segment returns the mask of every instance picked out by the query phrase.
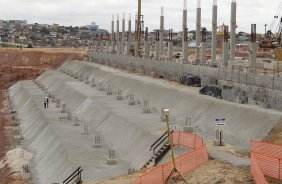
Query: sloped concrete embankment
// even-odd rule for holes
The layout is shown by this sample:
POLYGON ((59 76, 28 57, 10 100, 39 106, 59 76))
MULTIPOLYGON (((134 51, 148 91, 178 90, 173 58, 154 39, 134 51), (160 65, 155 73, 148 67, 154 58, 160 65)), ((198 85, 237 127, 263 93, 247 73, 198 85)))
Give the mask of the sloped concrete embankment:
POLYGON ((25 141, 25 146, 29 147, 35 154, 36 159, 33 160, 35 171, 33 175, 37 179, 36 183, 62 182, 75 167, 82 166, 83 170, 83 181, 95 181, 127 174, 129 167, 139 168, 143 166, 148 159, 150 155, 143 157, 145 153, 148 153, 150 146, 164 131, 163 127, 158 114, 144 115, 141 107, 130 108, 126 101, 116 101, 114 95, 111 99, 103 92, 101 92, 96 89, 58 71, 47 71, 36 80, 41 83, 47 88, 50 93, 55 95, 56 99, 60 99, 61 104, 67 104, 67 111, 71 112, 74 117, 79 117, 81 126, 73 126, 74 122, 60 121, 59 117, 67 115, 60 113, 60 109, 56 109, 53 102, 48 110, 43 108, 42 100, 47 94, 42 91, 31 81, 25 81, 13 86, 10 90, 11 98, 15 101, 13 105, 19 112, 19 117, 21 118, 25 141), (117 165, 112 166, 107 164, 108 154, 108 149, 114 149, 116 154, 117 165), (95 136, 101 136, 102 148, 98 149, 93 148, 95 136), (89 135, 83 135, 83 127, 87 124, 89 128, 89 135), (42 158, 43 153, 53 155, 54 158, 42 158), (152 121, 158 123, 151 125, 152 121), (65 169, 63 173, 61 167, 65 169), (51 159, 50 163, 47 159, 51 159), (52 173, 56 170, 56 174, 52 173))
MULTIPOLYGON (((130 163, 136 160, 142 162, 141 158, 149 148, 153 142, 163 131, 159 131, 161 127, 159 123, 157 128, 150 130, 150 126, 142 127, 142 121, 148 121, 148 119, 141 113, 142 109, 134 109, 130 112, 126 110, 131 108, 127 106, 127 102, 110 102, 116 100, 110 99, 105 102, 106 92, 102 92, 92 88, 88 85, 86 85, 82 82, 73 79, 59 72, 54 72, 50 71, 45 73, 36 80, 40 81, 45 86, 47 87, 51 94, 55 95, 56 99, 60 99, 60 104, 67 104, 68 111, 72 112, 73 116, 79 118, 82 126, 87 123, 90 133, 101 136, 104 142, 103 146, 116 150, 117 155, 122 161, 126 162, 126 166, 123 170, 123 174, 130 167, 130 163)), ((158 121, 160 121, 158 116, 152 116, 158 121)))
MULTIPOLYGON (((19 82, 9 89, 9 94, 12 100, 13 107, 17 112, 18 116, 20 119, 20 126, 24 139, 22 142, 22 146, 27 147, 31 152, 35 153, 35 155, 32 162, 37 164, 30 163, 32 166, 32 175, 34 183, 50 183, 54 182, 63 181, 67 175, 73 171, 73 167, 68 161, 64 151, 61 146, 60 142, 57 139, 56 135, 53 133, 42 114, 39 108, 35 105, 34 100, 35 96, 31 96, 31 92, 24 88, 24 82, 19 82)), ((42 92, 38 89, 33 89, 32 93, 38 96, 42 96, 42 92)))
MULTIPOLYGON (((215 132, 216 128, 214 121, 217 118, 222 117, 226 118, 226 124, 223 128, 226 142, 239 148, 244 151, 250 150, 250 139, 259 140, 265 137, 276 123, 277 123, 281 120, 282 116, 281 112, 263 109, 256 106, 244 105, 231 103, 210 97, 199 95, 197 91, 194 91, 189 88, 172 84, 167 81, 159 80, 141 76, 123 73, 105 66, 97 65, 90 63, 69 62, 63 64, 62 68, 66 71, 83 75, 83 77, 89 78, 89 80, 95 79, 96 83, 102 82, 105 86, 112 85, 113 89, 122 89, 125 94, 133 93, 140 102, 144 100, 149 100, 151 105, 159 111, 163 107, 167 107, 171 109, 179 129, 183 128, 184 122, 184 118, 187 113, 192 117, 192 122, 196 132, 200 134, 203 137, 212 140, 215 138, 215 132)), ((41 76, 42 80, 45 77, 41 76)))

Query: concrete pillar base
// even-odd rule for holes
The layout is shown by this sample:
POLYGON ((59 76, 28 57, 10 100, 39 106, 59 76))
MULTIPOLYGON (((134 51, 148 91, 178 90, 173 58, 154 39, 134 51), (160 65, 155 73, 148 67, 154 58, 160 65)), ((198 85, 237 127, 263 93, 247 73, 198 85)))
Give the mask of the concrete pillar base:
POLYGON ((101 148, 103 146, 100 144, 95 144, 94 143, 93 148, 101 148))
POLYGON ((151 112, 151 108, 147 107, 145 108, 143 108, 143 113, 150 113, 151 112))
POLYGON ((136 104, 135 101, 130 101, 129 100, 128 105, 135 105, 136 104))
POLYGON ((183 126, 183 131, 189 133, 193 133, 194 128, 191 126, 185 126, 184 128, 183 126))
POLYGON ((108 159, 107 161, 107 165, 116 165, 117 164, 117 160, 115 159, 108 159))
POLYGON ((117 95, 117 98, 115 99, 119 100, 123 100, 123 96, 121 95, 117 95))
POLYGON ((113 95, 112 90, 107 90, 107 95, 112 95, 112 93, 113 95))
POLYGON ((221 145, 220 144, 220 140, 214 140, 213 145, 215 146, 225 146, 225 141, 223 140, 221 141, 221 145))

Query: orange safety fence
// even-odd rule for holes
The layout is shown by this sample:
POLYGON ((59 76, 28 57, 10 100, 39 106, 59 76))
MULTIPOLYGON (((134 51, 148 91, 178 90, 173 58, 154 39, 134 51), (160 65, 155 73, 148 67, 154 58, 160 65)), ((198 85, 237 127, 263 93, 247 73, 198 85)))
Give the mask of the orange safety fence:
POLYGON ((269 176, 273 178, 282 180, 282 146, 277 145, 269 143, 252 141, 251 160, 251 172, 257 184, 264 184, 268 182, 265 179, 264 175, 269 176))
MULTIPOLYGON (((208 156, 206 146, 203 142, 202 138, 196 135, 178 131, 172 133, 173 144, 185 147, 192 149, 192 151, 181 155, 175 159, 176 168, 177 168, 179 172, 183 175, 185 175, 197 168, 199 166, 207 162, 208 162, 208 156)), ((156 167, 144 174, 137 178, 133 183, 134 184, 164 184, 166 179, 169 175, 171 172, 173 168, 172 162, 168 162, 168 163, 160 165, 156 167)))

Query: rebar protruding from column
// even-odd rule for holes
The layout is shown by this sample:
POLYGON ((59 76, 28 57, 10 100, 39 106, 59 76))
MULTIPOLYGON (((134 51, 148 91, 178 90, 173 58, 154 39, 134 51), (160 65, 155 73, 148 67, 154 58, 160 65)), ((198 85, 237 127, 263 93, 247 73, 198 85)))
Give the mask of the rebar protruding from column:
POLYGON ((252 72, 255 72, 256 70, 256 59, 257 51, 256 34, 256 24, 252 24, 251 27, 251 36, 249 46, 249 61, 250 67, 252 72))
POLYGON ((222 55, 223 53, 222 58, 222 65, 225 67, 229 66, 228 65, 228 55, 229 51, 228 40, 228 26, 224 26, 224 30, 223 43, 223 48, 222 55))
POLYGON ((206 28, 203 28, 201 32, 202 37, 200 46, 201 50, 200 61, 202 65, 206 64, 206 55, 207 51, 206 40, 207 33, 206 28))
POLYGON ((193 129, 194 131, 192 124, 192 118, 187 116, 185 118, 185 125, 183 129, 184 132, 193 133, 193 129))
POLYGON ((100 91, 104 91, 105 89, 103 82, 99 82, 98 85, 98 90, 100 91))
POLYGON ((85 83, 85 84, 89 84, 89 77, 87 76, 85 76, 85 81, 84 79, 85 83))
POLYGON ((79 117, 75 116, 75 122, 74 126, 80 126, 80 122, 79 117))
POLYGON ((60 103, 60 99, 56 99, 56 108, 60 108, 61 107, 60 103))
POLYGON ((225 146, 225 142, 223 136, 223 130, 221 130, 217 129, 216 132, 216 139, 214 141, 214 146, 225 146))
POLYGON ((122 90, 118 90, 117 93, 117 100, 123 100, 123 97, 122 90))
POLYGON ((85 123, 84 125, 84 129, 82 135, 89 135, 89 132, 88 129, 89 131, 88 124, 85 123))
POLYGON ((101 148, 102 147, 101 142, 101 137, 99 136, 95 136, 95 141, 93 147, 94 148, 101 148))
POLYGON ((82 81, 84 80, 84 75, 82 74, 79 75, 79 80, 82 81))
POLYGON ((168 50, 168 61, 171 61, 172 60, 173 46, 173 39, 172 41, 173 37, 173 31, 171 28, 169 31, 169 35, 168 50))
POLYGON ((80 78, 79 77, 79 73, 77 72, 75 72, 74 77, 76 79, 80 78))
POLYGON ((159 42, 160 46, 160 55, 163 56, 164 52, 163 53, 163 48, 164 34, 164 9, 165 8, 161 7, 161 11, 160 22, 160 44, 159 42))
POLYGON ((151 111, 149 104, 149 100, 145 100, 144 102, 143 113, 150 113, 151 111))
POLYGON ((61 114, 62 113, 66 113, 67 109, 67 104, 62 104, 61 114))
POLYGON ((107 90, 107 95, 112 95, 112 86, 110 85, 108 85, 107 90))
POLYGON ((128 104, 131 105, 135 105, 136 102, 135 101, 134 94, 130 94, 129 96, 129 100, 128 104))
POLYGON ((212 62, 216 62, 216 57, 217 41, 217 0, 214 0, 212 10, 212 39, 211 56, 211 60, 212 62))
POLYGON ((92 87, 96 87, 96 83, 94 77, 91 81, 91 85, 92 87))
POLYGON ((110 149, 109 152, 109 157, 107 161, 107 164, 110 165, 116 165, 117 163, 116 156, 115 155, 115 151, 110 149))
POLYGON ((231 13, 230 30, 230 61, 235 61, 235 56, 236 40, 236 27, 237 29, 236 20, 236 9, 237 7, 236 0, 232 0, 231 5, 231 13))
POLYGON ((200 49, 201 33, 201 0, 198 0, 198 5, 196 11, 196 45, 197 49, 196 56, 196 63, 199 62, 200 58, 199 60, 200 56, 200 49))
POLYGON ((160 31, 158 30, 156 30, 155 37, 155 59, 158 60, 160 59, 160 42, 159 44, 160 40, 160 31))

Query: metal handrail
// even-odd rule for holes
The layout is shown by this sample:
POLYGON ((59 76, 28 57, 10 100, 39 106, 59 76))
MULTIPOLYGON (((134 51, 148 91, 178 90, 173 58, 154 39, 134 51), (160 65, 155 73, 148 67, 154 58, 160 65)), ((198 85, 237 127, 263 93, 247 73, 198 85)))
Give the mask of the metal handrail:
POLYGON ((151 145, 150 150, 150 152, 155 145, 156 144, 165 136, 167 137, 167 132, 168 131, 164 132, 164 134, 160 137, 151 145))
POLYGON ((63 184, 67 184, 71 182, 75 177, 78 177, 79 179, 79 184, 81 181, 81 171, 82 173, 83 169, 81 169, 81 166, 73 172, 68 178, 63 181, 63 184))

